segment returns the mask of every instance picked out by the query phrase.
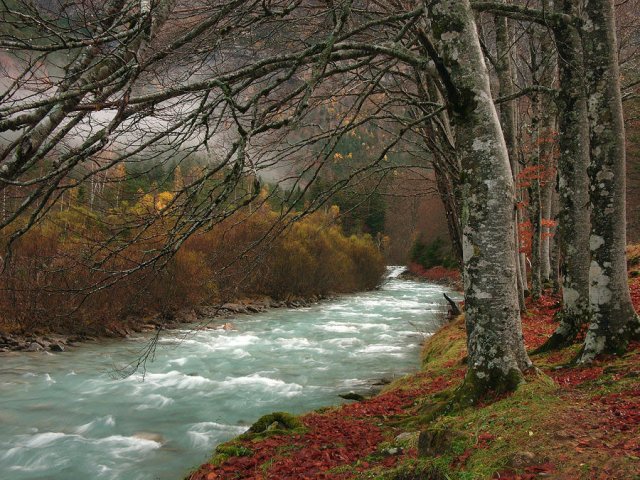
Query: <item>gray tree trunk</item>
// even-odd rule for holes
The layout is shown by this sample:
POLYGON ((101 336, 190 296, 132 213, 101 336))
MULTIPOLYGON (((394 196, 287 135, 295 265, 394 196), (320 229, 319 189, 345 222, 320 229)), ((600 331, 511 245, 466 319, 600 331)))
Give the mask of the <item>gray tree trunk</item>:
MULTIPOLYGON (((561 239, 558 228, 556 228, 554 237, 551 243, 550 260, 551 267, 550 278, 553 288, 554 293, 559 293, 561 284, 560 275, 561 239)), ((551 218, 557 223, 559 218, 559 198, 557 185, 558 183, 558 176, 556 172, 556 177, 554 181, 551 210, 552 214, 551 218)))
MULTIPOLYGON (((546 223, 542 228, 541 261, 542 261, 541 270, 541 275, 543 283, 547 284, 552 281, 552 263, 551 258, 552 246, 552 238, 554 231, 546 223)), ((554 198, 555 182, 553 178, 548 178, 542 189, 542 217, 545 221, 549 221, 553 219, 553 214, 552 209, 554 198)))
POLYGON ((434 60, 448 92, 448 99, 456 132, 456 144, 462 170, 463 192, 463 211, 462 215, 464 278, 468 357, 468 370, 461 396, 466 401, 473 401, 488 390, 503 391, 514 389, 523 381, 522 371, 531 365, 524 346, 520 322, 514 249, 514 186, 507 149, 491 94, 488 74, 469 0, 425 0, 428 23, 434 38, 434 60))
POLYGON ((559 187, 558 240, 560 244, 563 304, 558 316, 561 323, 552 336, 538 351, 543 351, 562 346, 573 342, 583 324, 589 320, 589 236, 590 228, 588 180, 587 170, 589 165, 587 108, 584 84, 584 70, 579 33, 572 25, 557 26, 554 30, 559 59, 560 89, 557 99, 559 115, 559 144, 560 154, 558 162, 559 187))
MULTIPOLYGON (((529 215, 531 223, 531 232, 532 236, 531 247, 531 295, 533 300, 536 301, 540 298, 542 291, 541 264, 542 213, 541 198, 541 181, 538 175, 531 179, 531 185, 529 188, 529 215)), ((529 160, 531 165, 537 167, 538 173, 540 170, 541 162, 540 129, 541 103, 539 95, 535 94, 531 99, 533 112, 531 130, 534 156, 529 160)))
POLYGON ((628 286, 626 258, 625 254, 626 236, 625 133, 620 88, 620 78, 617 43, 615 28, 614 4, 612 0, 584 0, 582 35, 587 73, 589 120, 590 127, 592 228, 590 241, 591 259, 591 303, 593 315, 579 362, 590 362, 599 354, 605 352, 617 353, 624 350, 630 337, 640 333, 640 323, 632 304, 628 286))
MULTIPOLYGON (((549 259, 549 243, 542 222, 545 218, 545 208, 548 204, 547 173, 551 167, 552 151, 552 145, 549 140, 553 124, 553 115, 548 96, 544 94, 535 94, 532 100, 533 118, 532 125, 533 129, 535 161, 531 163, 538 167, 538 174, 533 179, 530 198, 532 230, 532 296, 536 301, 543 292, 543 281, 548 277, 550 268, 549 259)), ((544 87, 552 87, 556 76, 556 57, 553 46, 553 39, 547 28, 536 27, 531 44, 531 63, 533 70, 534 82, 544 87)), ((545 11, 551 11, 553 2, 549 0, 542 0, 542 6, 545 11)))
MULTIPOLYGON (((495 16, 497 61, 495 65, 500 87, 499 97, 510 97, 515 91, 513 79, 513 68, 510 53, 512 43, 509 21, 506 17, 495 16)), ((500 104, 500 119, 508 152, 513 178, 515 182, 518 171, 518 145, 516 105, 514 99, 500 104)), ((514 255, 516 259, 516 267, 519 307, 521 312, 526 312, 525 295, 526 269, 523 276, 519 260, 519 244, 517 226, 519 221, 517 208, 514 208, 514 236, 515 242, 514 255)))

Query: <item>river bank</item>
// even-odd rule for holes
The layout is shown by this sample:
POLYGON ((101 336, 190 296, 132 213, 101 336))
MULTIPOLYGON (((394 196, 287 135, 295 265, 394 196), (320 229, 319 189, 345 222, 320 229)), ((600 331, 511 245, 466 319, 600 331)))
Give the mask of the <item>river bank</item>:
POLYGON ((0 354, 10 352, 42 352, 46 351, 58 353, 87 342, 97 342, 102 339, 125 338, 133 334, 153 332, 160 330, 173 330, 194 324, 196 328, 221 329, 230 329, 234 328, 232 323, 219 321, 242 315, 248 315, 265 312, 271 309, 288 308, 305 308, 324 300, 335 298, 335 295, 315 295, 308 298, 295 298, 285 301, 279 301, 266 297, 258 299, 247 299, 215 305, 201 306, 194 308, 184 309, 169 316, 156 315, 143 321, 126 319, 118 323, 112 323, 98 335, 45 333, 37 334, 18 334, 0 333, 0 354))
MULTIPOLYGON (((292 309, 309 307, 322 301, 331 300, 347 294, 316 294, 306 297, 290 295, 286 300, 277 300, 265 295, 251 298, 243 298, 215 305, 202 305, 191 308, 185 308, 169 314, 159 314, 143 319, 131 316, 116 322, 112 321, 102 328, 91 333, 71 333, 67 334, 43 330, 33 333, 21 334, 0 332, 0 354, 11 352, 61 352, 87 342, 97 342, 104 339, 125 338, 133 334, 154 332, 160 330, 173 330, 190 325, 197 329, 230 329, 234 328, 232 323, 220 321, 243 315, 259 314, 272 309, 288 308, 292 309)), ((404 266, 389 266, 386 277, 382 280, 378 288, 388 280, 394 278, 413 279, 405 275, 408 271, 404 266)), ((426 281, 416 277, 415 281, 426 281)), ((446 284, 435 281, 431 283, 446 284)))
POLYGON ((261 313, 216 319, 217 324, 234 323, 235 330, 192 328, 193 324, 164 332, 157 341, 152 355, 146 356, 154 332, 84 343, 80 348, 71 348, 63 354, 39 353, 3 354, 0 378, 3 397, 0 416, 0 470, 14 480, 88 478, 107 480, 174 480, 209 457, 213 447, 245 431, 261 416, 282 408, 297 415, 317 408, 346 403, 339 395, 352 392, 368 397, 372 392, 371 378, 394 380, 419 368, 418 354, 425 338, 438 328, 444 304, 441 287, 418 282, 391 280, 378 290, 339 297, 301 308, 271 308, 261 313))
MULTIPOLYGON (((188 480, 264 479, 275 480, 296 480, 302 478, 333 480, 377 479, 382 480, 450 480, 485 479, 532 480, 536 478, 577 479, 637 479, 640 463, 640 342, 632 342, 627 353, 620 356, 609 355, 586 367, 568 365, 580 348, 580 344, 531 357, 539 370, 528 375, 527 383, 511 394, 487 399, 480 405, 451 412, 441 416, 434 415, 454 394, 464 379, 466 351, 464 319, 460 318, 441 329, 428 340, 422 351, 422 370, 396 381, 372 399, 308 413, 299 417, 265 417, 244 434, 217 447, 209 461, 187 476, 188 480)), ((536 303, 528 303, 528 313, 522 317, 525 344, 530 351, 540 346, 557 327, 554 317, 560 305, 559 298, 546 294, 536 303)), ((632 276, 630 286, 636 309, 640 308, 640 278, 632 276)))

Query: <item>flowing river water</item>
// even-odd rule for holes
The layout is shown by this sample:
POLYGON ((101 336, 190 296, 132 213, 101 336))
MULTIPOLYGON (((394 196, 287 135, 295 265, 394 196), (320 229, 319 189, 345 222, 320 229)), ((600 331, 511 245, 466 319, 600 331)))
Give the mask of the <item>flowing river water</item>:
POLYGON ((419 368, 419 347, 425 336, 436 330, 443 305, 441 286, 390 278, 379 291, 346 296, 302 309, 280 309, 232 320, 238 330, 175 330, 163 335, 144 377, 140 372, 126 378, 119 378, 116 371, 136 358, 149 341, 148 336, 84 345, 63 353, 24 353, 4 355, 0 361, 0 478, 15 479, 182 479, 191 468, 207 460, 214 446, 246 430, 261 415, 279 410, 299 413, 342 402, 338 394, 354 391, 366 391, 372 379, 394 378, 419 368))

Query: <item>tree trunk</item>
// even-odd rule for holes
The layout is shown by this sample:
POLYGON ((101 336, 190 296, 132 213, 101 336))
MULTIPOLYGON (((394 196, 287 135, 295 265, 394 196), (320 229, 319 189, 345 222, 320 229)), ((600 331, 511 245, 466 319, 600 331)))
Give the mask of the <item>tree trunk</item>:
MULTIPOLYGON (((548 222, 553 219, 553 213, 552 208, 554 200, 556 169, 554 154, 554 146, 552 140, 552 136, 556 129, 555 121, 556 113, 543 113, 543 130, 545 137, 543 145, 543 164, 545 168, 545 180, 542 186, 541 206, 542 210, 542 217, 544 221, 548 222)), ((551 263, 552 237, 554 232, 546 222, 542 227, 541 259, 541 275, 543 283, 548 284, 552 280, 551 263)))
POLYGON ((533 300, 536 301, 540 298, 542 291, 541 264, 542 213, 541 208, 541 182, 540 175, 541 171, 540 144, 540 118, 541 108, 539 95, 536 94, 531 97, 532 107, 532 117, 531 125, 532 133, 531 137, 533 157, 530 160, 530 165, 534 168, 536 173, 531 180, 531 184, 529 188, 529 215, 531 223, 531 233, 532 237, 531 246, 531 295, 533 300))
POLYGON ((558 239, 560 245, 563 301, 562 310, 558 313, 560 324, 552 336, 538 351, 544 351, 569 344, 574 341, 583 324, 589 320, 589 233, 590 229, 588 204, 589 200, 587 171, 589 163, 587 109, 583 78, 584 74, 579 34, 576 29, 569 25, 557 26, 554 30, 559 59, 560 89, 557 99, 559 115, 559 142, 560 156, 558 162, 559 188, 558 239))
MULTIPOLYGON (((513 72, 510 50, 512 43, 508 19, 505 17, 495 16, 497 61, 495 66, 500 88, 499 97, 509 97, 514 93, 513 72)), ((518 155, 517 120, 515 99, 500 104, 500 120, 508 152, 513 179, 515 182, 518 171, 518 155)), ((517 229, 518 221, 518 210, 514 208, 515 241, 514 256, 515 256, 519 306, 521 312, 526 312, 525 295, 526 269, 523 276, 519 260, 519 242, 517 229)))
POLYGON ((522 370, 531 366, 524 346, 521 329, 516 280, 514 233, 514 186, 507 149, 491 94, 488 74, 469 1, 426 0, 428 30, 434 34, 434 50, 431 54, 448 93, 447 98, 456 130, 456 145, 462 171, 463 191, 463 249, 465 301, 468 356, 468 371, 460 396, 463 402, 472 402, 489 390, 500 392, 515 389, 523 380, 522 370))
POLYGON ((591 295, 592 319, 579 362, 590 362, 599 354, 605 352, 618 353, 625 350, 630 336, 640 334, 640 322, 632 304, 628 286, 625 250, 626 236, 625 133, 620 88, 620 75, 617 55, 618 51, 615 27, 614 4, 612 0, 584 0, 582 37, 584 48, 587 76, 591 161, 590 172, 591 184, 592 228, 590 241, 591 259, 591 295))
POLYGON ((452 251, 459 266, 462 266, 462 237, 458 202, 456 200, 455 189, 456 187, 450 176, 444 169, 441 164, 437 159, 438 155, 434 153, 434 159, 433 163, 438 193, 444 207, 446 216, 449 235, 452 243, 452 251))

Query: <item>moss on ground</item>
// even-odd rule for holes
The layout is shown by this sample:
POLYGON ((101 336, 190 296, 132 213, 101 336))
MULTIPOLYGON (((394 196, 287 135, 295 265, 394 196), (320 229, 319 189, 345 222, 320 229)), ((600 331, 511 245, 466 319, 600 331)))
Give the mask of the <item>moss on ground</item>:
MULTIPOLYGON (((270 480, 296 478, 286 474, 288 466, 302 465, 309 454, 308 445, 321 445, 317 459, 309 463, 309 478, 401 480, 462 480, 500 478, 509 479, 542 477, 564 479, 640 479, 640 343, 635 342, 625 355, 606 357, 587 367, 566 366, 580 348, 577 344, 560 350, 534 355, 533 360, 538 369, 526 375, 525 382, 515 392, 484 399, 480 404, 449 411, 441 409, 454 397, 464 378, 466 354, 464 320, 459 317, 431 337, 423 348, 422 371, 402 378, 387 386, 379 396, 356 404, 325 409, 301 418, 276 412, 259 420, 248 433, 238 438, 245 443, 249 435, 251 449, 264 448, 261 458, 267 458, 257 469, 270 480), (333 458, 348 454, 345 448, 325 433, 344 426, 345 421, 361 426, 366 423, 378 436, 373 448, 324 468, 322 458, 333 458), (271 431, 282 436, 276 448, 268 451, 268 442, 261 439, 271 431), (317 430, 314 424, 323 424, 324 431, 317 430), (307 432, 300 435, 290 435, 291 432, 307 432)), ((548 307, 544 314, 523 318, 523 325, 528 345, 535 349, 555 328, 552 309, 548 307)), ((232 443, 216 453, 229 457, 244 455, 232 443)), ((210 470, 204 469, 191 478, 204 479, 210 470)), ((261 478, 244 471, 238 478, 261 478)), ((236 478, 225 473, 215 478, 236 478)))

